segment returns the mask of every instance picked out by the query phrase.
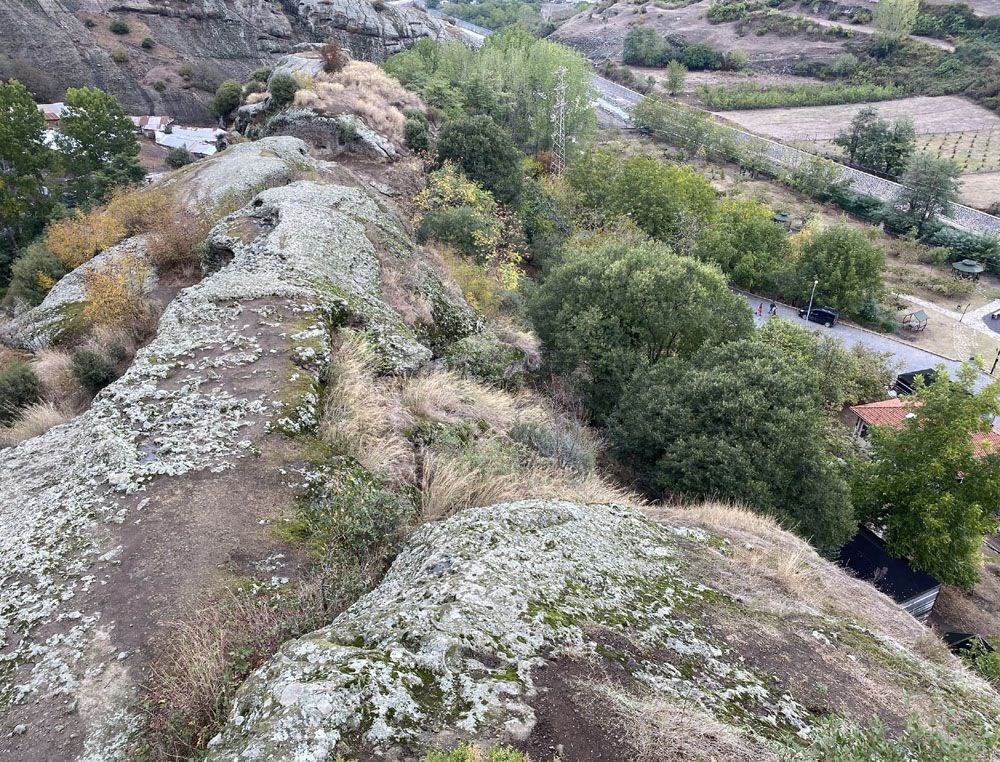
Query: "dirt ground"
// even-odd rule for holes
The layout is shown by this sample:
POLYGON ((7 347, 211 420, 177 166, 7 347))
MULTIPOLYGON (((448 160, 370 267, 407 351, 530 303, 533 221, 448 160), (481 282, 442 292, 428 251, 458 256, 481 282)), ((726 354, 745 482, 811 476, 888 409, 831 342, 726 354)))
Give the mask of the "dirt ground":
POLYGON ((947 585, 942 588, 928 623, 939 633, 951 631, 978 633, 989 638, 1000 638, 1000 556, 987 548, 987 561, 984 568, 981 581, 968 593, 947 585))
POLYGON ((992 205, 1000 203, 1000 171, 965 175, 961 177, 960 184, 960 191, 962 203, 975 208, 988 209, 992 205))
POLYGON ((882 102, 821 106, 720 112, 726 119, 736 123, 751 131, 785 141, 811 141, 832 139, 849 123, 856 113, 867 106, 876 107, 883 118, 894 119, 907 117, 911 119, 918 134, 935 133, 986 131, 1000 129, 1000 116, 963 98, 955 96, 918 96, 882 102))

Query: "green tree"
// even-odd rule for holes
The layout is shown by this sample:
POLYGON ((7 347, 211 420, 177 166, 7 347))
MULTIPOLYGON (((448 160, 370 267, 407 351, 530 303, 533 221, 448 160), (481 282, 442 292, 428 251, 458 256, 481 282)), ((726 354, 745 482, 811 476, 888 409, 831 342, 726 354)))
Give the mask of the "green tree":
POLYGON ((915 150, 915 131, 912 121, 905 119, 890 122, 879 117, 879 112, 873 107, 865 107, 855 115, 848 129, 841 132, 834 138, 834 143, 843 148, 851 162, 863 167, 895 178, 903 172, 915 150))
POLYGON ((280 71, 272 74, 268 82, 268 90, 274 104, 279 108, 285 106, 293 100, 298 89, 298 83, 293 75, 280 71))
POLYGON ((224 117, 228 115, 239 106, 242 100, 242 94, 243 90, 242 85, 238 82, 232 79, 223 81, 217 88, 213 102, 212 109, 217 116, 224 117))
MULTIPOLYGON (((43 141, 44 121, 26 87, 16 80, 0 82, 0 230, 4 230, 12 245, 16 246, 21 239, 23 219, 41 199, 42 171, 50 165, 51 153, 43 141)), ((6 283, 6 273, 0 273, 0 284, 6 283)))
POLYGON ((631 65, 658 67, 664 65, 670 52, 670 48, 663 36, 652 27, 645 25, 631 27, 624 39, 622 58, 623 63, 631 65))
POLYGON ((803 369, 816 373, 817 392, 827 413, 832 416, 839 414, 845 405, 860 404, 884 399, 888 389, 895 379, 895 368, 890 363, 890 355, 876 352, 859 345, 848 348, 836 337, 814 333, 785 320, 771 320, 755 332, 754 337, 760 343, 779 352, 803 369))
POLYGON ((498 201, 508 204, 515 204, 521 192, 522 182, 521 161, 523 157, 508 133, 486 115, 467 117, 449 122, 441 129, 436 146, 438 161, 442 164, 447 161, 454 162, 470 178, 489 190, 498 201))
POLYGON ((790 255, 790 246, 784 228, 773 221, 774 211, 756 200, 735 198, 723 201, 718 207, 711 221, 700 233, 694 254, 703 260, 716 264, 739 286, 752 290, 770 287, 777 269, 787 266, 790 255))
POLYGON ((619 155, 608 151, 596 151, 581 157, 570 166, 566 176, 572 188, 579 193, 583 206, 602 213, 609 221, 625 215, 651 237, 667 242, 682 253, 688 253, 701 227, 713 212, 716 193, 706 178, 689 166, 664 162, 650 156, 640 155, 623 161, 619 155))
POLYGON ((954 162, 924 154, 919 154, 912 159, 901 181, 904 186, 904 190, 896 201, 896 208, 910 224, 916 228, 918 235, 922 235, 928 223, 935 219, 939 214, 947 215, 950 209, 950 205, 958 200, 958 180, 961 170, 954 162))
POLYGON ((884 267, 884 252, 862 232, 844 223, 838 223, 812 236, 803 246, 797 266, 799 298, 806 299, 810 296, 814 280, 817 280, 814 305, 830 305, 845 312, 857 313, 871 296, 878 293, 882 286, 882 274, 884 267))
POLYGON ((672 60, 666 65, 665 76, 665 81, 669 95, 675 95, 683 89, 687 73, 687 69, 683 64, 676 60, 672 60))
POLYGON ((101 199, 111 186, 140 182, 146 173, 138 162, 139 146, 133 124, 115 97, 97 88, 68 88, 66 95, 67 112, 60 121, 60 147, 77 201, 81 204, 101 199))
POLYGON ((610 413, 635 369, 658 363, 674 355, 687 356, 704 344, 716 344, 750 335, 753 321, 744 299, 731 293, 717 268, 672 253, 670 249, 641 235, 611 232, 582 243, 568 244, 561 260, 557 261, 529 299, 529 312, 543 345, 546 361, 552 370, 569 376, 585 398, 592 413, 600 420, 610 413))
POLYGON ((977 453, 977 441, 992 429, 992 419, 1000 413, 1000 384, 994 383, 975 394, 976 368, 966 364, 954 383, 942 366, 936 382, 921 388, 911 400, 911 413, 902 428, 874 427, 870 434, 870 459, 857 465, 852 481, 852 492, 860 517, 883 529, 889 552, 908 559, 915 568, 925 571, 944 583, 969 588, 978 581, 982 562, 981 546, 985 536, 997 530, 996 510, 1000 503, 1000 453, 990 449, 977 453))
POLYGON ((913 32, 919 11, 919 0, 878 0, 873 16, 873 24, 877 30, 877 35, 883 45, 894 46, 913 32))
POLYGON ((738 501, 757 511, 776 517, 784 526, 801 534, 824 552, 832 552, 850 538, 856 529, 847 484, 824 445, 824 418, 816 390, 817 373, 796 363, 780 350, 753 340, 743 340, 718 347, 708 346, 695 353, 688 362, 672 360, 640 370, 626 388, 611 419, 608 431, 616 454, 662 494, 693 499, 738 501))
POLYGON ((20 256, 15 259, 11 267, 10 285, 7 293, 9 297, 34 305, 41 303, 48 291, 50 286, 66 274, 67 270, 66 266, 46 249, 39 240, 28 246, 20 256))

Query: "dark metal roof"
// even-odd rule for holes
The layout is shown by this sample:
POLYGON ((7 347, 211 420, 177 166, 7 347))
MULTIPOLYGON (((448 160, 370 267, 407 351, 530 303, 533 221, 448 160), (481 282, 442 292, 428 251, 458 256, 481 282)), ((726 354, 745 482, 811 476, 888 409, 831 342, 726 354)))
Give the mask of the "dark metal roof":
POLYGON ((854 538, 840 550, 838 562, 859 578, 869 581, 879 590, 891 597, 916 617, 927 612, 932 608, 940 583, 930 575, 913 569, 906 560, 893 557, 887 552, 884 542, 871 530, 862 527, 854 538))
POLYGON ((924 379, 924 385, 928 385, 932 383, 936 380, 938 373, 936 369, 924 369, 898 374, 895 386, 898 392, 905 394, 912 394, 914 390, 916 377, 920 374, 924 379))

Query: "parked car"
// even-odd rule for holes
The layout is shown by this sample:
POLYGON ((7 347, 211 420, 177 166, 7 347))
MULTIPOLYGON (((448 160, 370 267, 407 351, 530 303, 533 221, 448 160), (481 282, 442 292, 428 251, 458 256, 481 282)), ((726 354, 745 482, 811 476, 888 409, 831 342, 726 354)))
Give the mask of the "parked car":
POLYGON ((830 307, 813 307, 810 311, 806 309, 799 309, 799 318, 806 318, 808 312, 810 321, 819 323, 829 328, 837 323, 839 316, 838 310, 830 307))

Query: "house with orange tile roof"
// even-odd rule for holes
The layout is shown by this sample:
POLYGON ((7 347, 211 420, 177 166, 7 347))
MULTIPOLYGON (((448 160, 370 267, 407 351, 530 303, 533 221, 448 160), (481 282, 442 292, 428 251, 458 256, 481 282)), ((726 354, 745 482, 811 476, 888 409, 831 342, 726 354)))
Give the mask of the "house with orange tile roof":
MULTIPOLYGON (((864 438, 871 426, 891 426, 897 429, 902 429, 907 420, 918 415, 918 403, 910 399, 892 398, 872 403, 852 406, 848 409, 855 417, 854 430, 857 437, 864 438)), ((1000 432, 991 429, 987 432, 973 432, 972 437, 975 448, 975 456, 980 457, 993 453, 1000 452, 1000 432)))

